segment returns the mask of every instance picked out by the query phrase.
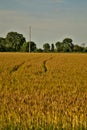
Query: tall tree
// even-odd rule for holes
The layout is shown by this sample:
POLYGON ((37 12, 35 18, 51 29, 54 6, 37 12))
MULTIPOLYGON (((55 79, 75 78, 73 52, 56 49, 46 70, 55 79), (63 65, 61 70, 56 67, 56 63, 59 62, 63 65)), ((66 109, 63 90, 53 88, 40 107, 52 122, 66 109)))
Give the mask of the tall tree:
POLYGON ((44 52, 49 52, 50 51, 50 47, 49 43, 45 43, 43 46, 44 52))
POLYGON ((51 52, 54 52, 54 44, 51 44, 51 52))
POLYGON ((0 52, 2 52, 6 51, 5 38, 0 37, 0 52))
POLYGON ((58 41, 58 43, 57 41, 55 45, 56 47, 56 51, 58 52, 62 52, 63 50, 63 43, 58 41))
POLYGON ((20 51, 21 47, 22 46, 25 41, 26 43, 26 41, 22 34, 20 34, 16 32, 9 32, 6 37, 6 46, 8 49, 8 51, 20 51))
POLYGON ((65 38, 63 41, 64 44, 68 44, 71 48, 74 46, 72 42, 74 41, 70 38, 65 38))

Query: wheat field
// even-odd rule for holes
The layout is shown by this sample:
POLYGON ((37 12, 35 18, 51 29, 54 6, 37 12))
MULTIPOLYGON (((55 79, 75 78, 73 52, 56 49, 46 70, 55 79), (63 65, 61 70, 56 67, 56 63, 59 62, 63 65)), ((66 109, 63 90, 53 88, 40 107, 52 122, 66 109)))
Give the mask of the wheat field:
POLYGON ((87 130, 87 54, 75 53, 40 53, 0 53, 0 130, 87 130))

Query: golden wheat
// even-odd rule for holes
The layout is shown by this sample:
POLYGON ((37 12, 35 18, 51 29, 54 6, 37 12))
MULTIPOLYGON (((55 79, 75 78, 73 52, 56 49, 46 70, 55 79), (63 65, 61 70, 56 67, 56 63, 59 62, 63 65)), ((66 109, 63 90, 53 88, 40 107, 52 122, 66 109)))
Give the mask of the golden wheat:
POLYGON ((62 128, 69 129, 83 128, 86 129, 87 127, 87 54, 66 54, 58 53, 60 54, 44 53, 41 54, 37 53, 30 53, 32 54, 24 53, 0 53, 0 129, 4 130, 5 128, 9 128, 11 127, 15 129, 18 128, 18 130, 36 129, 38 129, 38 128, 42 130, 47 129, 48 125, 50 129, 64 129, 62 128))

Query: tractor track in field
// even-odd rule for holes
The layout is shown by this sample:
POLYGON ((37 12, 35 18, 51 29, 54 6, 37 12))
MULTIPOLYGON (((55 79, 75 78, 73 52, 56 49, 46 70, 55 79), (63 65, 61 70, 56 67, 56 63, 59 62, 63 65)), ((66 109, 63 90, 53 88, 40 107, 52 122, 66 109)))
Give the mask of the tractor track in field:
POLYGON ((49 60, 44 60, 43 63, 43 68, 44 72, 47 72, 48 68, 47 70, 46 62, 49 60))
POLYGON ((21 62, 23 63, 16 65, 10 70, 10 74, 12 74, 14 72, 18 71, 21 66, 22 68, 22 64, 23 66, 25 62, 21 62))
POLYGON ((46 73, 48 71, 47 62, 53 58, 54 57, 50 57, 50 58, 43 61, 43 71, 46 73))
MULTIPOLYGON (((29 61, 27 60, 28 61, 23 61, 22 63, 14 65, 11 69, 10 67, 9 73, 12 74, 18 71, 22 66, 26 65, 26 62, 30 62, 30 59, 29 61)), ((53 59, 53 57, 49 57, 51 58, 45 59, 43 61, 42 66, 43 72, 41 73, 46 73, 48 71, 47 62, 52 59, 53 59)), ((30 63, 28 66, 27 64, 27 67, 31 67, 30 63)), ((2 73, 1 71, 0 73, 2 73)), ((35 59, 36 59, 36 58, 35 57, 35 59)))

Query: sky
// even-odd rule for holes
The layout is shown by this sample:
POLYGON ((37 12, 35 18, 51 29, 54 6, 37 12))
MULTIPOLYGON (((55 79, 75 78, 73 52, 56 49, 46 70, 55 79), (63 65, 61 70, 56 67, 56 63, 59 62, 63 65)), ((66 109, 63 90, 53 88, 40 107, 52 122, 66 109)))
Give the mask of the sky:
POLYGON ((29 40, 29 26, 31 26, 31 40, 35 42, 36 43, 38 47, 42 47, 44 43, 50 43, 48 44, 54 43, 54 44, 58 41, 63 41, 64 38, 68 38, 67 37, 72 39, 74 44, 77 44, 82 45, 80 44, 85 43, 87 47, 87 0, 0 0, 0 37, 6 37, 7 33, 11 31, 17 32, 23 34, 27 41, 29 40))

